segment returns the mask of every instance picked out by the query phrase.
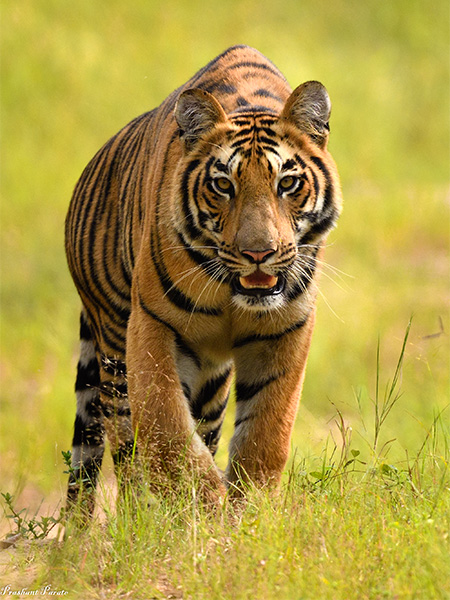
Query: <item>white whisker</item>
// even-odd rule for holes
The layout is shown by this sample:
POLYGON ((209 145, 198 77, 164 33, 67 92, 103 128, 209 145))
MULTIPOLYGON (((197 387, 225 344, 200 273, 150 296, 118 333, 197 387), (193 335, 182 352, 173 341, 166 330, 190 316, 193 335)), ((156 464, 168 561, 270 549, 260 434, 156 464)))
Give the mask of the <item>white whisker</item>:
MULTIPOLYGON (((321 297, 326 305, 334 316, 343 323, 344 323, 343 319, 338 315, 331 306, 326 297, 317 284, 312 275, 311 275, 296 261, 293 266, 293 271, 297 272, 301 279, 305 279, 314 286, 315 290, 321 297)), ((306 293, 310 293, 308 287, 302 282, 302 286, 306 293)))

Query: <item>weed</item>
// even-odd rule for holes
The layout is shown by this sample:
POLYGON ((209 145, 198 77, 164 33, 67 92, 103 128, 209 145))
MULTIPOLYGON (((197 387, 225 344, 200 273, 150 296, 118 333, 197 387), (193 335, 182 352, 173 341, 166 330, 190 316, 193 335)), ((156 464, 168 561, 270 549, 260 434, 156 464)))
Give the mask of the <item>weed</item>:
POLYGON ((61 524, 61 516, 57 518, 53 516, 37 516, 38 511, 29 519, 26 507, 17 512, 14 506, 14 497, 8 493, 1 493, 5 503, 4 509, 6 518, 13 520, 16 526, 16 530, 11 532, 8 537, 19 536, 24 538, 36 540, 46 538, 56 525, 61 524))

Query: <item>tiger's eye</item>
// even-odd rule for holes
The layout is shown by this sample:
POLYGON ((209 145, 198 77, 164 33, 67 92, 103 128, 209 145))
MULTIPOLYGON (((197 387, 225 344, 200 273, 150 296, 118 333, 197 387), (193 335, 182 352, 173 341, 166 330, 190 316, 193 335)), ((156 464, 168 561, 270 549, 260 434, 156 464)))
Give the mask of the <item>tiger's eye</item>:
POLYGON ((292 191, 295 187, 298 181, 296 177, 294 176, 288 175, 282 178, 281 178, 278 185, 279 193, 282 193, 292 191))
POLYGON ((233 186, 233 185, 230 180, 224 177, 219 177, 213 180, 216 188, 219 192, 228 193, 232 192, 233 186))

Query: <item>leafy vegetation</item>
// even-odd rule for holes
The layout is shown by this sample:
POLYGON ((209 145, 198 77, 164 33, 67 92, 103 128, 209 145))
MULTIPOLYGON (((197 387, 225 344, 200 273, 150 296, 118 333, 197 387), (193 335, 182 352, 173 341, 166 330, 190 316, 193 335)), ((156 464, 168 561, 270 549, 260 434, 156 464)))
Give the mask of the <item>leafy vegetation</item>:
MULTIPOLYGON (((73 424, 79 302, 66 266, 63 248, 63 225, 71 191, 84 166, 106 139, 135 116, 156 105, 225 47, 239 42, 255 46, 275 62, 294 86, 311 78, 324 82, 333 102, 330 148, 341 172, 345 209, 325 255, 317 322, 301 406, 293 439, 292 458, 278 498, 250 489, 248 502, 238 515, 212 522, 192 498, 153 501, 150 508, 112 510, 109 462, 103 483, 102 516, 87 532, 72 532, 66 542, 31 541, 11 557, 21 575, 34 563, 33 586, 50 581, 80 598, 334 598, 446 598, 450 593, 445 576, 448 570, 449 490, 448 476, 449 254, 449 64, 449 7, 446 1, 400 0, 393 2, 337 0, 333 3, 261 0, 134 2, 79 0, 71 5, 55 0, 5 0, 2 17, 1 311, 0 488, 3 492, 5 515, 0 530, 36 538, 52 525, 45 515, 56 515, 67 483, 60 451, 69 448, 73 424), (405 328, 412 314, 412 324, 405 339, 405 328)), ((233 419, 231 409, 217 460, 223 468, 233 419)))

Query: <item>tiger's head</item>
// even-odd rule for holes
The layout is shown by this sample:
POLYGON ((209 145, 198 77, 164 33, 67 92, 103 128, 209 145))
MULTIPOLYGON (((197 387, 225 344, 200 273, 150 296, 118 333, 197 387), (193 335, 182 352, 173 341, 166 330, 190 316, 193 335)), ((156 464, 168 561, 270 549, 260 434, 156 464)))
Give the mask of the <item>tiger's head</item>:
POLYGON ((290 96, 279 114, 269 109, 237 110, 228 115, 214 96, 198 88, 184 91, 179 98, 174 112, 184 148, 175 179, 179 195, 180 212, 176 218, 176 226, 183 243, 200 257, 204 256, 210 276, 230 285, 234 302, 241 307, 260 311, 279 308, 305 293, 314 277, 317 254, 328 232, 333 228, 341 210, 340 184, 334 162, 326 148, 329 130, 330 100, 322 84, 312 81, 299 86, 290 96))

